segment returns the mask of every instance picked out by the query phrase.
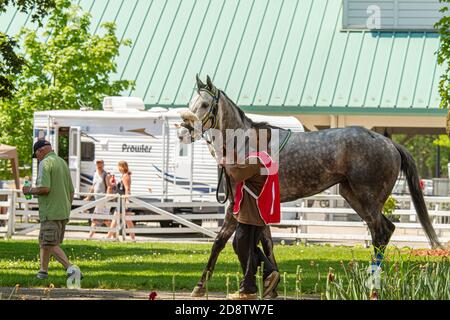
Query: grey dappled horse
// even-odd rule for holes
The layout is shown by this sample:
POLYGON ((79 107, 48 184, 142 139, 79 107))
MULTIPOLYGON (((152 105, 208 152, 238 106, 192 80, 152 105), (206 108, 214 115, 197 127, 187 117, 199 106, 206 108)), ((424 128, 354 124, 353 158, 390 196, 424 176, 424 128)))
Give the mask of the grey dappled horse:
MULTIPOLYGON (((310 132, 293 133, 279 155, 279 177, 281 202, 287 202, 314 195, 334 185, 339 184, 339 191, 342 196, 366 223, 371 233, 372 242, 377 254, 385 248, 395 228, 394 224, 382 214, 382 208, 392 190, 401 169, 406 176, 412 199, 420 222, 432 246, 440 246, 437 236, 430 221, 420 185, 418 171, 413 158, 406 148, 381 135, 361 127, 349 127, 340 129, 332 129, 310 132)), ((213 128, 221 131, 225 137, 225 129, 243 129, 260 128, 279 129, 279 142, 288 136, 288 131, 265 124, 252 122, 227 96, 224 92, 216 89, 208 75, 206 85, 197 77, 197 95, 189 104, 189 110, 181 114, 183 121, 178 130, 179 139, 187 144, 200 139, 207 130, 213 128), (200 121, 202 131, 194 130, 194 121, 200 121)), ((212 275, 218 256, 235 230, 237 222, 232 213, 234 199, 230 195, 224 222, 214 242, 209 260, 200 280, 194 289, 193 296, 200 296, 205 293, 204 284, 208 273, 212 275)), ((266 227, 261 243, 264 251, 271 262, 276 263, 273 253, 273 243, 269 227, 266 227)), ((214 157, 218 150, 210 150, 214 157)), ((236 186, 231 180, 231 190, 236 186)))

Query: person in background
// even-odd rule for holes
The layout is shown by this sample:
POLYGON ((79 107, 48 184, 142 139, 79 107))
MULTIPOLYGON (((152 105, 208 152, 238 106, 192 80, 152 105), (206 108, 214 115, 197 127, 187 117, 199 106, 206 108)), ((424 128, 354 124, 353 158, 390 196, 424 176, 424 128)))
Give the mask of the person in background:
MULTIPOLYGON (((95 200, 98 200, 105 196, 100 194, 112 194, 112 189, 110 181, 111 177, 108 172, 104 171, 104 161, 99 159, 95 161, 97 169, 96 170, 93 177, 93 183, 89 190, 89 193, 94 193, 95 200)), ((109 207, 105 204, 95 206, 93 214, 100 214, 109 215, 109 207)), ((111 224, 111 220, 104 220, 92 219, 91 228, 98 226, 102 226, 104 223, 108 228, 111 224)), ((95 233, 92 229, 88 237, 92 238, 95 233)), ((88 201, 92 198, 92 195, 89 195, 83 200, 88 201)))
POLYGON ((39 239, 40 249, 40 270, 37 275, 37 279, 47 279, 49 262, 52 255, 62 264, 67 271, 67 277, 73 276, 69 271, 75 269, 60 246, 63 242, 66 225, 69 219, 74 193, 74 188, 72 183, 69 169, 66 162, 61 158, 57 156, 49 142, 44 140, 38 140, 33 147, 33 158, 37 158, 39 162, 36 187, 23 187, 22 190, 25 195, 34 195, 38 196, 40 227, 39 239))
MULTIPOLYGON (((131 173, 129 170, 128 163, 125 161, 120 161, 118 164, 118 169, 121 174, 121 178, 119 182, 117 182, 116 192, 121 195, 131 195, 131 173)), ((127 219, 126 224, 127 228, 134 228, 134 224, 133 221, 128 221, 127 219)), ((117 218, 111 222, 111 228, 115 228, 117 225, 117 218)), ((115 232, 108 232, 108 238, 115 237, 117 236, 115 232)), ((135 238, 135 233, 130 233, 131 238, 134 242, 135 238)), ((133 211, 128 210, 125 215, 133 215, 133 211)), ((117 212, 116 210, 116 216, 120 215, 121 209, 117 212)))

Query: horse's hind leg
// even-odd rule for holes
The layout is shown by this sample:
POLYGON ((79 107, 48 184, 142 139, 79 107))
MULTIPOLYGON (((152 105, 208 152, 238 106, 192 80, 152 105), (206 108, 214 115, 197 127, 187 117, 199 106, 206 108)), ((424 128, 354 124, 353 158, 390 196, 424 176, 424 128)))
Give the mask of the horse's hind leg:
POLYGON ((232 213, 233 205, 228 205, 226 209, 226 213, 223 225, 222 225, 221 229, 215 239, 212 247, 210 256, 206 267, 203 272, 201 277, 195 288, 193 290, 191 296, 195 297, 199 297, 203 296, 206 292, 206 288, 203 287, 209 273, 209 278, 211 277, 216 263, 219 255, 224 248, 226 244, 236 229, 237 221, 233 216, 233 211, 232 213))
POLYGON ((381 188, 381 190, 372 190, 372 193, 365 193, 364 187, 354 188, 346 181, 341 183, 340 193, 364 221, 366 222, 371 233, 372 241, 377 259, 377 260, 381 260, 385 249, 395 229, 394 224, 382 214, 382 209, 390 191, 382 190, 386 188, 381 188), (368 199, 368 194, 376 194, 377 198, 368 199))

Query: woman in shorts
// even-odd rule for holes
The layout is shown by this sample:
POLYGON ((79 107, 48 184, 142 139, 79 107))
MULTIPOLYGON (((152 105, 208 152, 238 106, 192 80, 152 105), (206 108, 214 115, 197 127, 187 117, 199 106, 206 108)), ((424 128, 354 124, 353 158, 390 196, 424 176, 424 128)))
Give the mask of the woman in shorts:
MULTIPOLYGON (((123 195, 131 195, 131 173, 129 170, 128 163, 125 161, 120 161, 118 164, 118 169, 121 174, 121 179, 117 184, 116 193, 123 195)), ((134 222, 126 219, 126 224, 127 228, 134 228, 134 222)), ((117 218, 111 222, 111 228, 115 228, 117 225, 117 218)), ((115 237, 117 236, 115 232, 108 233, 108 238, 115 237)), ((134 242, 135 238, 135 233, 130 233, 131 238, 134 242)), ((133 215, 133 211, 128 210, 125 215, 133 215)), ((120 210, 116 211, 116 215, 120 215, 120 210)))

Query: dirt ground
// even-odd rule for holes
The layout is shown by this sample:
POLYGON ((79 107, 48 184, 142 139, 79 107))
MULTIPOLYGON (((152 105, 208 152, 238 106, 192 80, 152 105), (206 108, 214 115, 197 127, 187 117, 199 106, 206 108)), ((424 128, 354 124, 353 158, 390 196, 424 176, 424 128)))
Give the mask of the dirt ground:
MULTIPOLYGON (((17 293, 14 288, 8 288, 2 287, 0 290, 0 300, 58 300, 150 300, 149 295, 152 293, 148 291, 124 290, 79 289, 52 288, 54 289, 42 288, 19 288, 17 293)), ((198 298, 191 297, 190 292, 175 292, 175 300, 207 300, 206 297, 198 298)), ((172 292, 163 292, 157 291, 156 294, 155 300, 173 300, 174 298, 172 292)), ((226 296, 225 293, 209 293, 208 298, 210 300, 225 300, 226 296)), ((315 300, 321 298, 314 296, 308 295, 306 296, 302 296, 302 299, 309 300, 315 300)), ((276 300, 283 300, 285 296, 279 296, 276 300)), ((296 297, 285 297, 290 300, 296 297)))

